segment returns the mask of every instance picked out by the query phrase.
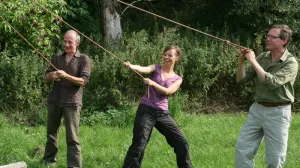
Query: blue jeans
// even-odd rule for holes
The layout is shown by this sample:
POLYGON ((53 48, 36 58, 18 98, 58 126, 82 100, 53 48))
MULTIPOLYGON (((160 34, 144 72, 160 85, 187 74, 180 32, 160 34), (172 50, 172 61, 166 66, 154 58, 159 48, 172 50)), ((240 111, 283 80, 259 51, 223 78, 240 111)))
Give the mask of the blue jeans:
POLYGON ((170 115, 168 111, 157 110, 152 108, 145 105, 140 104, 137 111, 136 116, 134 123, 132 143, 129 149, 125 158, 123 168, 140 168, 141 166, 146 146, 150 138, 154 126, 162 135, 164 135, 169 145, 173 148, 176 155, 177 163, 178 168, 191 168, 192 165, 189 153, 189 148, 188 143, 185 137, 175 122, 170 115))

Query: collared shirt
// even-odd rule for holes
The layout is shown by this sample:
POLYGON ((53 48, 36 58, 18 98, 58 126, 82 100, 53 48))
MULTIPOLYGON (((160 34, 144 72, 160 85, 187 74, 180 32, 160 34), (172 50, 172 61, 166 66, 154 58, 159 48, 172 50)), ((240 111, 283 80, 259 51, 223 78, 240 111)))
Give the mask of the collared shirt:
POLYGON ((265 52, 261 54, 256 58, 261 67, 265 70, 266 74, 265 75, 265 82, 261 83, 257 77, 256 72, 252 66, 249 66, 246 70, 246 74, 245 78, 240 83, 244 83, 255 78, 256 85, 256 89, 254 97, 255 101, 260 102, 281 103, 294 102, 294 90, 293 85, 295 81, 297 75, 298 69, 298 63, 295 57, 288 52, 286 49, 282 56, 276 61, 272 62, 272 57, 270 52, 265 52))
MULTIPOLYGON (((78 51, 74 54, 72 59, 67 63, 66 60, 66 53, 60 54, 58 54, 52 57, 51 63, 57 68, 64 71, 68 74, 72 76, 81 78, 84 80, 85 86, 88 84, 89 80, 91 66, 91 62, 88 56, 84 54, 82 54, 77 50, 78 51)), ((61 106, 78 106, 78 105, 82 106, 83 88, 82 86, 76 85, 71 82, 67 80, 63 80, 58 81, 54 81, 53 89, 50 93, 48 101, 49 104, 55 104, 61 106)), ((56 70, 51 66, 47 69, 46 73, 51 72, 56 70)))

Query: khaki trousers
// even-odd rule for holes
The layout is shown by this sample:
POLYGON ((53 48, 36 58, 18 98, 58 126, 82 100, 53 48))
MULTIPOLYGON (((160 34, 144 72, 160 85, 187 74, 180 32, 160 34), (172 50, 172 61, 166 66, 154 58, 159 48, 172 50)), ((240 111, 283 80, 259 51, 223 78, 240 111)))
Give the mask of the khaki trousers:
POLYGON ((266 107, 256 102, 251 105, 248 116, 247 120, 245 122, 243 127, 240 132, 238 139, 236 143, 235 158, 235 164, 236 168, 254 168, 254 157, 257 152, 263 137, 265 142, 265 161, 268 168, 283 168, 286 157, 287 146, 288 138, 288 133, 291 121, 291 105, 286 105, 274 107, 266 107))

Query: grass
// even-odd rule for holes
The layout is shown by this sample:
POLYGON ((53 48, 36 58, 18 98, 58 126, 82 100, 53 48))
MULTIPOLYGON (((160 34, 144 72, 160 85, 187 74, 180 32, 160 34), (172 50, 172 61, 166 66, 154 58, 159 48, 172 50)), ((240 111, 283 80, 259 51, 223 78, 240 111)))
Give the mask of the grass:
MULTIPOLYGON (((177 121, 189 142, 192 161, 195 168, 234 168, 234 146, 240 129, 248 114, 241 114, 196 115, 182 114, 177 121)), ((98 125, 92 126, 81 125, 80 130, 80 138, 82 150, 84 168, 117 168, 121 167, 127 150, 131 142, 132 134, 132 128, 126 128, 110 127, 98 125)), ((41 168, 45 167, 40 162, 43 155, 45 140, 46 142, 46 131, 45 126, 33 127, 22 126, 10 123, 0 115, 0 165, 5 165, 14 162, 25 161, 30 168, 41 168)), ((172 149, 167 143, 164 138, 158 131, 154 130, 152 137, 146 149, 143 165, 143 168, 156 168, 160 167, 167 168, 172 168, 176 167, 175 155, 172 149)), ((292 124, 290 130, 286 167, 293 168, 300 166, 300 160, 297 158, 300 151, 298 144, 300 140, 299 132, 300 126, 300 114, 294 115, 292 124)), ((66 167, 66 156, 65 129, 61 127, 60 132, 58 160, 56 167, 61 168, 66 167)), ((263 142, 255 158, 256 167, 261 168, 265 167, 264 160, 264 144, 263 142)))

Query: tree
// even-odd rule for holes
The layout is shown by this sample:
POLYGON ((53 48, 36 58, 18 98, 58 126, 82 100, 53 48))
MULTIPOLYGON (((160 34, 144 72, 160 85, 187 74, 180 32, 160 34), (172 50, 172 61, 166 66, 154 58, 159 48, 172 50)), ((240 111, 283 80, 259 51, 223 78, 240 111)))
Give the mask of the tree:
POLYGON ((117 1, 115 0, 96 0, 95 2, 98 8, 99 13, 101 17, 100 18, 100 24, 103 24, 103 35, 105 42, 108 46, 111 46, 119 41, 119 38, 120 40, 122 36, 121 19, 121 18, 116 9, 117 9, 117 1))
MULTIPOLYGON (((61 27, 60 20, 45 11, 33 2, 26 0, 7 0, 1 3, 0 15, 4 18, 31 43, 39 50, 43 50, 45 55, 49 51, 50 54, 52 47, 52 41, 59 38, 60 28, 61 27)), ((1 49, 2 51, 6 49, 9 50, 12 55, 16 55, 22 52, 32 50, 32 48, 15 33, 4 21, 0 20, 0 33, 1 49)), ((65 6, 65 2, 62 0, 54 0, 50 2, 40 2, 40 4, 50 10, 59 15, 66 12, 65 6)))

